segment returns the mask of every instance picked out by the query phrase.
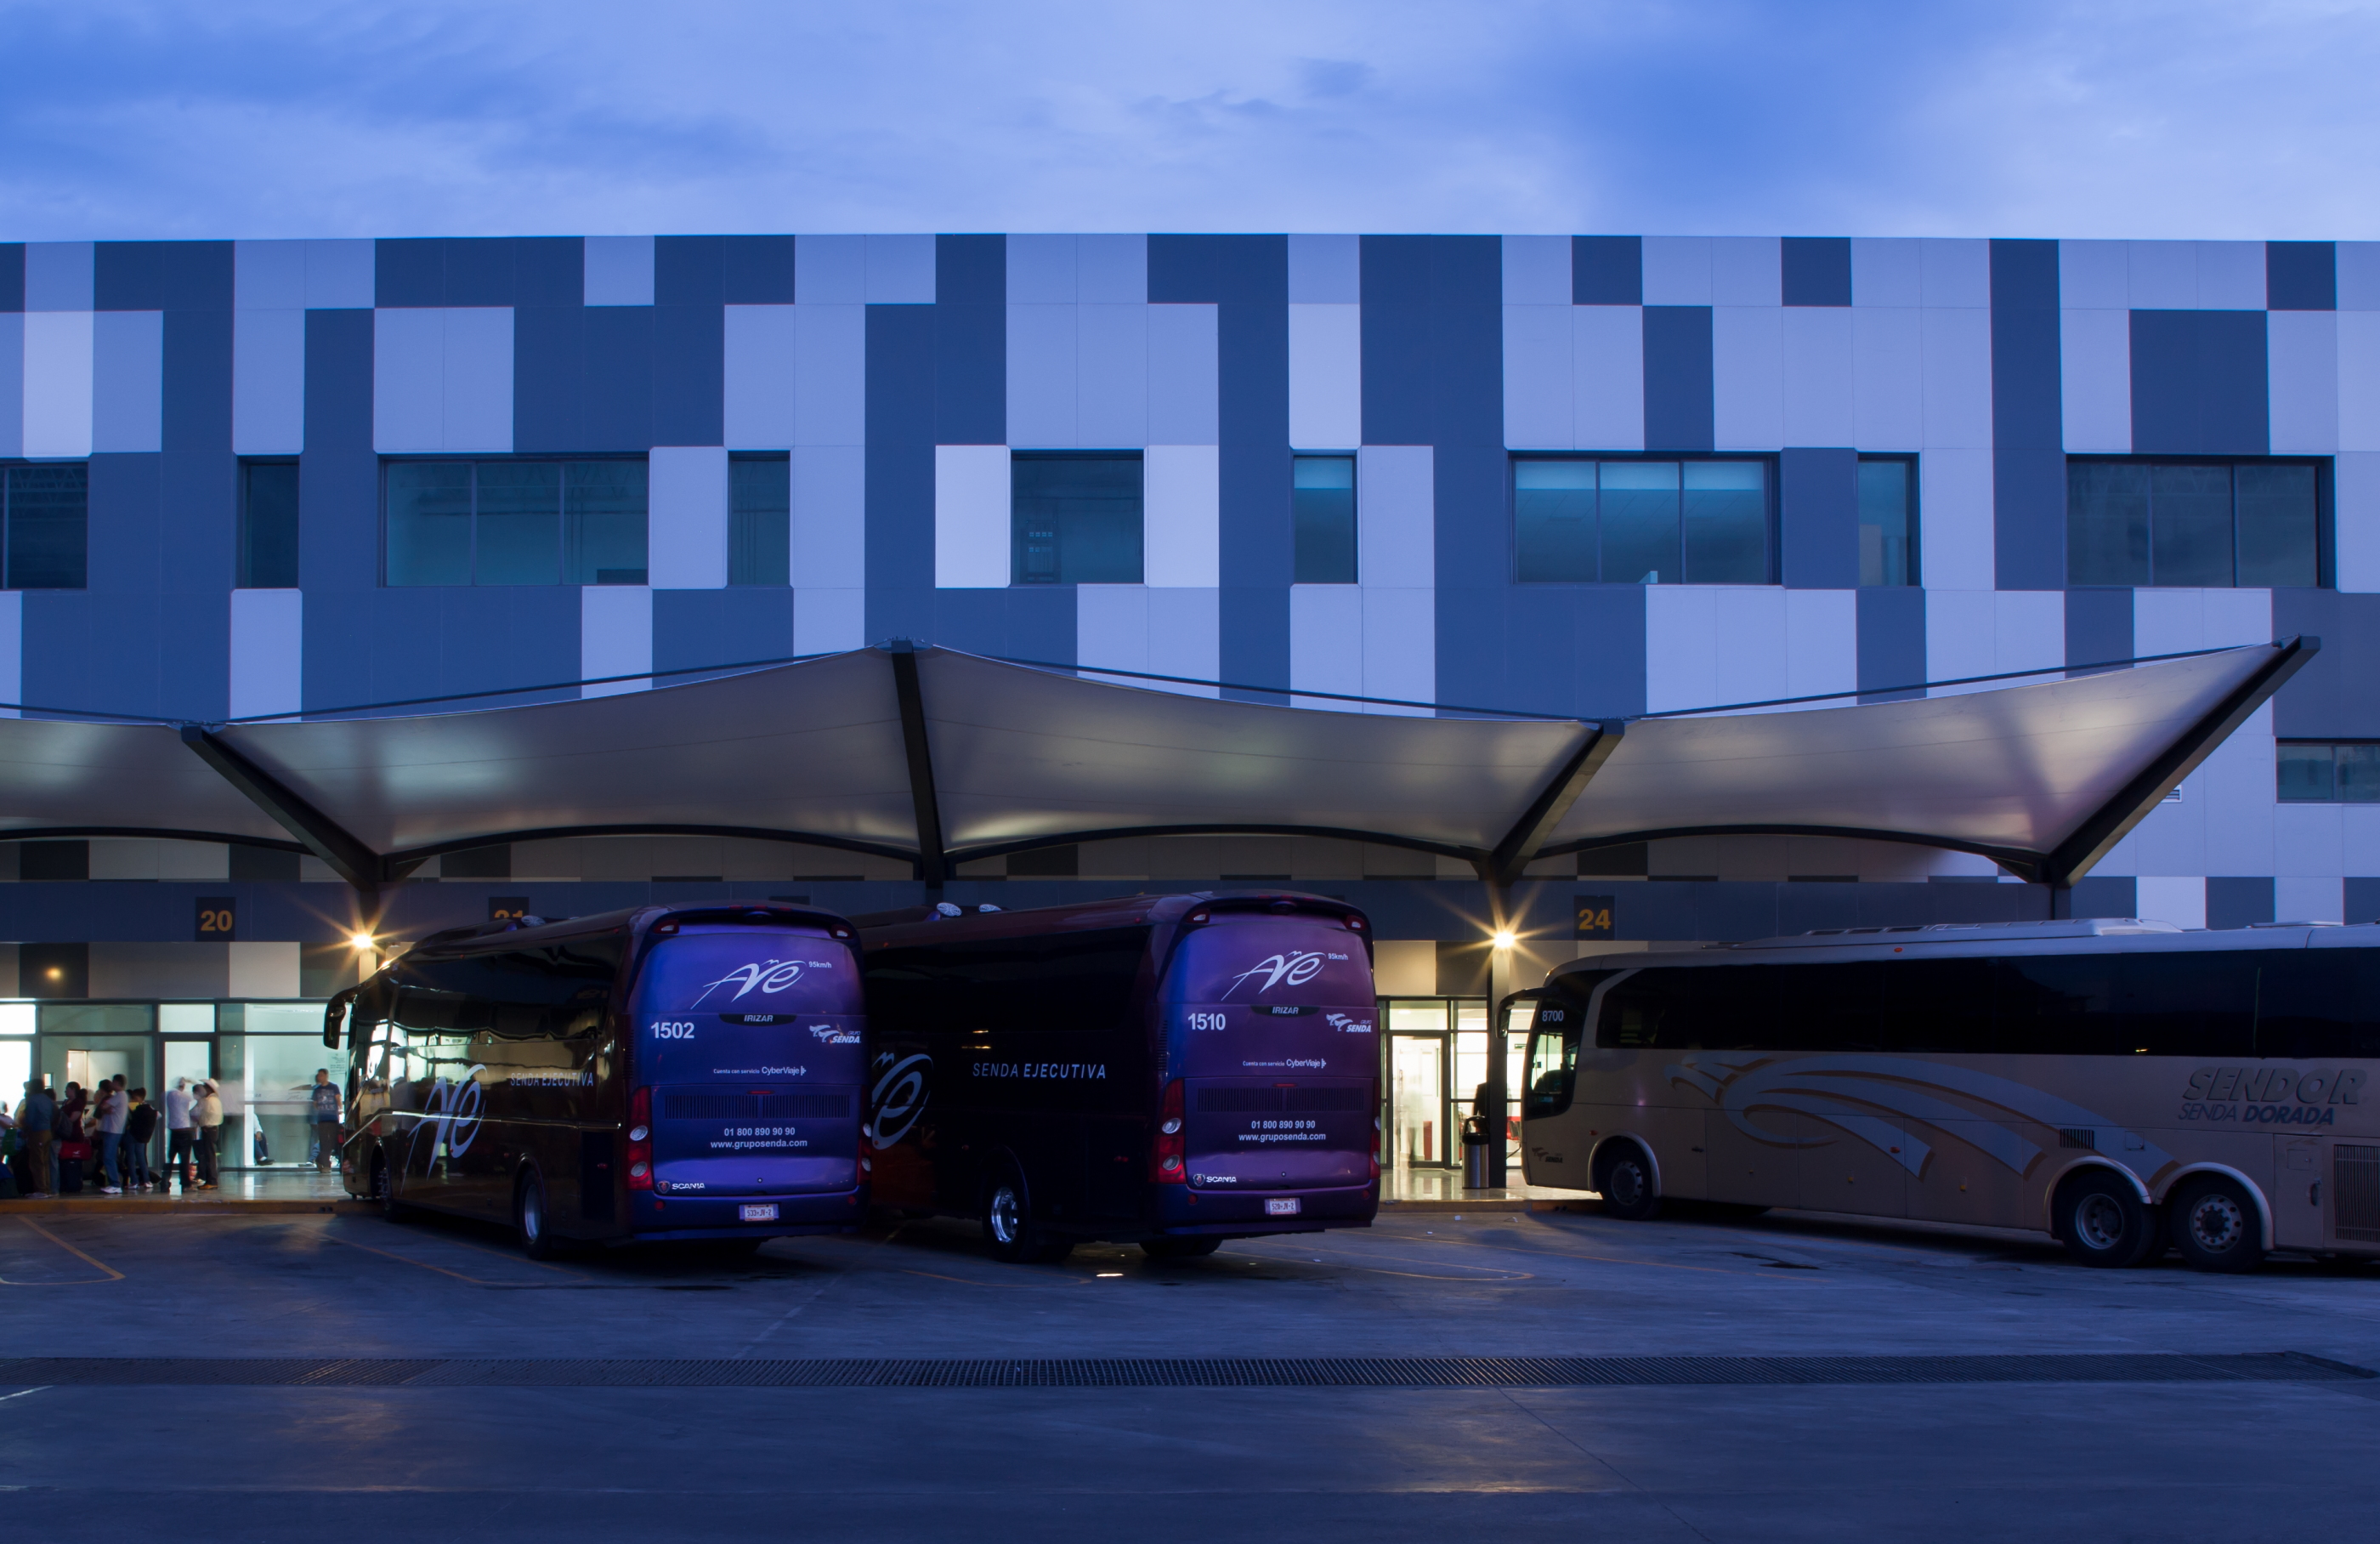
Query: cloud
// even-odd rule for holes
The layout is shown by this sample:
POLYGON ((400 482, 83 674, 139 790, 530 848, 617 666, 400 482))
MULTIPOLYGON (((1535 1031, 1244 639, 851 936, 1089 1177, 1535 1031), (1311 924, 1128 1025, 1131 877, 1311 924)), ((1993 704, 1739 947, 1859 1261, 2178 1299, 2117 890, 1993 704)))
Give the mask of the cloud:
POLYGON ((1506 0, 1494 7, 1317 0, 1296 6, 917 1, 893 8, 717 0, 699 6, 363 0, 327 9, 228 0, 206 7, 87 0, 73 7, 1 1, 0 237, 12 238, 782 230, 1285 229, 2256 237, 2380 237, 2369 189, 2380 140, 2380 20, 2370 5, 2295 0, 1928 4, 1506 0))

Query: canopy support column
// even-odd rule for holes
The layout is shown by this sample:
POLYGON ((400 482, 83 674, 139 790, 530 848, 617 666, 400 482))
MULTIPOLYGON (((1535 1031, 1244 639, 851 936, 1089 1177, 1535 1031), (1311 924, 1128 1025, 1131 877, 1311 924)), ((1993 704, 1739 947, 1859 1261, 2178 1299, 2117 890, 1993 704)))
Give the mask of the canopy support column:
POLYGON ((917 840, 917 874, 925 886, 929 901, 939 900, 947 879, 948 866, 930 754, 916 646, 909 638, 892 638, 885 645, 891 659, 901 725, 917 840))
POLYGON ((179 731, 181 741, 233 786, 369 899, 391 877, 384 858, 273 776, 200 724, 184 724, 179 731))
POLYGON ((1600 768, 1620 747, 1625 731, 1624 720, 1604 720, 1592 726, 1587 737, 1556 772, 1493 851, 1488 860, 1493 876, 1483 870, 1483 877, 1496 886, 1509 886, 1535 857, 1600 768))

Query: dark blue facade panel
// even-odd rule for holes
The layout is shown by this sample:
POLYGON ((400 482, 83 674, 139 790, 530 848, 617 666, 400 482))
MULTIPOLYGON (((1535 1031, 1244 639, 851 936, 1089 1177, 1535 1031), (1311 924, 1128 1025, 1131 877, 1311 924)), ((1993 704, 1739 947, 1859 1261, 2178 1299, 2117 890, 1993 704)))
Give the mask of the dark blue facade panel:
POLYGON ((1996 581, 1998 590, 2056 590, 2065 583, 2063 426, 2058 244, 2052 240, 1995 240, 1989 244, 1996 581))
POLYGON ((1581 305, 1641 305, 1643 298, 1642 238, 1638 237, 1572 237, 1572 302, 1581 305))
POLYGON ((724 238, 717 237, 662 237, 654 238, 654 300, 655 306, 715 307, 724 304, 724 238))
POLYGON ((2230 930, 2276 921, 2276 888, 2273 877, 2236 876, 2209 876, 2205 882, 2205 926, 2210 930, 2230 930))
POLYGON ((1566 715, 1587 719, 1628 717, 1645 711, 1645 631, 1644 586, 1513 586, 1500 593, 1467 592, 1475 609, 1467 615, 1456 615, 1441 605, 1441 627, 1468 627, 1493 640, 1500 655, 1500 677, 1465 697, 1440 685, 1439 698, 1472 707, 1566 715))
POLYGON ((24 305, 25 265, 25 249, 23 243, 0 243, 0 313, 21 312, 24 305))
POLYGON ((2077 589, 2069 590, 2065 598, 2065 661, 2071 666, 2094 665, 2131 659, 2134 654, 2134 593, 2130 589, 2077 589))
POLYGON ((2074 918, 2138 917, 2137 881, 2131 876, 2104 876, 2089 875, 2078 880, 2071 888, 2065 915, 2074 918))
POLYGON ((163 318, 161 447, 170 453, 229 454, 232 442, 233 315, 228 308, 167 310, 163 318))
POLYGON ((1715 419, 1711 307, 1647 306, 1643 312, 1643 353, 1645 441, 1647 450, 1692 452, 1712 450, 1715 441, 1715 419))
POLYGON ((2266 242, 2267 309, 2274 310, 2333 310, 2337 309, 2336 247, 2332 242, 2266 242))
MULTIPOLYGON (((647 307, 601 307, 579 310, 587 363, 581 389, 585 428, 580 442, 573 447, 589 452, 642 453, 660 442, 656 433, 656 309, 647 307)), ((723 384, 715 390, 723 397, 723 384)))
POLYGON ((95 242, 93 249, 93 298, 96 310, 228 310, 233 304, 233 244, 226 241, 205 242, 95 242))
MULTIPOLYGON (((785 658, 792 653, 793 592, 789 588, 772 586, 690 590, 657 590, 652 596, 652 666, 660 672, 785 658)), ((671 676, 671 685, 701 678, 698 675, 671 676)))
POLYGON ((365 310, 319 310, 306 314, 305 448, 300 456, 299 573, 305 591, 302 701, 310 710, 371 701, 373 628, 368 601, 378 586, 379 468, 372 442, 373 315, 365 310))
POLYGON ((1890 688, 1912 687, 1927 679, 1925 590, 1915 586, 1874 586, 1859 589, 1856 600, 1856 681, 1863 702, 1895 700, 1924 696, 1922 691, 1897 691, 1890 688))
POLYGON ((513 445, 517 454, 590 452, 585 400, 587 383, 587 313, 581 307, 516 308, 514 317, 514 391, 513 445))
POLYGON ((865 515, 866 630, 868 639, 933 637, 935 423, 938 306, 888 305, 866 308, 864 499, 865 515))
POLYGON ((2276 638, 2307 634, 2321 638, 2322 649, 2279 692, 2275 700, 2274 733, 2284 738, 2380 739, 2380 695, 2372 686, 2375 663, 2380 663, 2380 594, 2345 593, 2324 590, 2285 589, 2273 590, 2273 628, 2276 638))
POLYGON ((788 236, 739 236, 721 238, 722 298, 724 304, 791 304, 795 302, 795 237, 788 236))
MULTIPOLYGON (((1148 295, 1151 303, 1212 303, 1218 307, 1220 640, 1219 674, 1223 680, 1260 684, 1285 683, 1290 679, 1290 589, 1293 577, 1288 420, 1287 239, 1277 236, 1157 236, 1148 240, 1148 295)), ((1279 694, 1230 694, 1285 702, 1279 694)))
MULTIPOLYGON (((576 681, 580 675, 579 592, 575 587, 527 587, 382 589, 370 592, 365 607, 370 675, 360 702, 380 703, 477 692, 502 692, 520 685, 576 681)), ((576 690, 489 696, 468 704, 476 708, 577 698, 576 690)), ((314 606, 307 606, 310 637, 314 606)))
POLYGON ((1451 445, 1503 445, 1501 351, 1501 244, 1497 238, 1464 237, 1365 237, 1361 241, 1363 439, 1366 444, 1436 444, 1442 455, 1451 445))
MULTIPOLYGON (((936 237, 936 296, 932 312, 931 410, 917 420, 927 428, 929 444, 998 444, 1006 443, 1006 240, 999 236, 965 235, 936 237)), ((877 421, 871 411, 869 426, 871 446, 877 421)))
POLYGON ((375 304, 382 308, 578 306, 583 298, 584 245, 579 237, 483 237, 463 238, 382 239, 375 248, 375 304))
POLYGON ((2201 456, 2263 455, 2269 451, 2268 382, 2265 313, 2262 311, 2180 310, 2135 310, 2131 313, 2131 379, 2133 449, 2137 454, 2201 456))
POLYGON ((375 306, 382 308, 445 306, 445 241, 438 238, 382 238, 375 243, 375 306))
POLYGON ((1859 584, 1858 459, 1855 450, 1828 448, 1787 448, 1779 457, 1779 517, 1781 580, 1788 588, 1852 589, 1859 584))
POLYGON ((1008 589, 952 589, 930 592, 930 623, 917 637, 926 641, 985 655, 1068 665, 1077 660, 1076 596, 1072 586, 1021 586, 1008 589))
POLYGON ((1780 245, 1781 300, 1787 307, 1848 307, 1852 303, 1851 243, 1848 237, 1784 237, 1780 245))
POLYGON ((2343 881, 2343 920, 2349 924, 2380 921, 2380 877, 2350 876, 2343 881))
POLYGON ((2016 884, 1876 882, 1854 884, 1742 882, 1609 881, 1583 879, 1560 887, 1539 885, 1540 894, 1563 908, 1530 918, 1532 927, 1568 929, 1570 895, 1585 891, 1613 895, 1615 933, 1622 940, 1745 941, 1828 927, 2040 920, 2049 913, 2046 887, 2016 884))
POLYGON ((724 313, 722 305, 657 305, 652 309, 652 429, 654 444, 700 446, 724 444, 724 313))

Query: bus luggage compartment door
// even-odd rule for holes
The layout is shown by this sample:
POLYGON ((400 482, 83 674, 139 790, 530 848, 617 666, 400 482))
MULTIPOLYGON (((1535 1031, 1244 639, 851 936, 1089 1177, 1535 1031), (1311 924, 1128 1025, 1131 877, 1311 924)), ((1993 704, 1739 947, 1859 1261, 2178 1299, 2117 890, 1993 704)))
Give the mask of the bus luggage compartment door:
POLYGON ((855 1187, 857 1178, 857 1089, 828 1088, 769 1088, 730 1085, 678 1085, 655 1088, 652 1098, 655 1191, 664 1194, 759 1196, 844 1191, 855 1187))
POLYGON ((1192 1078, 1186 1086, 1185 1149, 1191 1185, 1196 1189, 1288 1190, 1349 1187, 1368 1184, 1374 1093, 1371 1082, 1192 1078))

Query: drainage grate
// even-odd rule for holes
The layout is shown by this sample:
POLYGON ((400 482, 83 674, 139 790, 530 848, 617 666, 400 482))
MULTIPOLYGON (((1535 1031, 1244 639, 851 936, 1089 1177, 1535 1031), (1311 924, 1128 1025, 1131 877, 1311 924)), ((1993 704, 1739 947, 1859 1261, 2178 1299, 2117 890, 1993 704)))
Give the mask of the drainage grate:
POLYGON ((2371 1369, 2293 1352, 2200 1356, 2146 1354, 2004 1356, 1086 1359, 941 1359, 757 1360, 0 1358, 0 1385, 93 1386, 494 1387, 1255 1388, 1477 1388, 1768 1385, 2323 1381, 2380 1378, 2371 1369))

